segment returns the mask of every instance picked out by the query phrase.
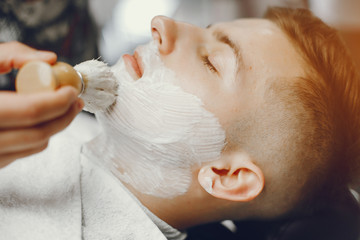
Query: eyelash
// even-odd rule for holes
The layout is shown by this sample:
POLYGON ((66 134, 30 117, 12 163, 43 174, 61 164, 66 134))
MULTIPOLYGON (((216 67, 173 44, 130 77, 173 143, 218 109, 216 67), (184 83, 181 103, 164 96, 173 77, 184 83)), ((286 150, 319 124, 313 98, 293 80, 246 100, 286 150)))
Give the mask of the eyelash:
POLYGON ((204 56, 203 55, 202 60, 205 66, 207 66, 210 70, 211 71, 215 73, 217 73, 217 70, 210 61, 208 56, 204 56))

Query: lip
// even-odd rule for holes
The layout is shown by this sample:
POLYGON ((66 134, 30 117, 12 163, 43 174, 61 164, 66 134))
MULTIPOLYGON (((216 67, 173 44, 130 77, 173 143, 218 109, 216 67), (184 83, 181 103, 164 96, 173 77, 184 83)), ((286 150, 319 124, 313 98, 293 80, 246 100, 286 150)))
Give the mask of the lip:
POLYGON ((123 59, 125 63, 126 68, 131 76, 132 76, 134 80, 137 80, 141 78, 143 74, 142 62, 136 51, 134 54, 134 55, 125 54, 123 55, 123 59))
POLYGON ((139 55, 137 50, 135 50, 134 54, 134 58, 136 59, 140 72, 141 76, 143 76, 144 70, 143 62, 140 55, 139 55))

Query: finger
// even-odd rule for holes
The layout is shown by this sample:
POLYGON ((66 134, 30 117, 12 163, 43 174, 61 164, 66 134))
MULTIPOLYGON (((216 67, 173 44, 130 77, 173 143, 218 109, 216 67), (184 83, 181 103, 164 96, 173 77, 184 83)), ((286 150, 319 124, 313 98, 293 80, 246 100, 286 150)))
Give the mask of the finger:
POLYGON ((0 93, 0 115, 0 128, 11 128, 35 126, 43 122, 46 122, 59 117, 66 113, 74 102, 78 99, 76 90, 73 87, 65 86, 54 92, 45 92, 34 94, 19 94, 7 92, 5 93, 0 93))
POLYGON ((83 105, 82 100, 79 100, 79 102, 74 103, 71 107, 67 113, 57 119, 47 122, 35 127, 24 129, 17 129, 4 131, 0 132, 0 154, 5 154, 19 152, 35 148, 47 142, 51 136, 67 127, 76 116, 81 109, 83 105))
POLYGON ((29 61, 34 60, 38 60, 47 62, 50 64, 56 63, 57 57, 55 53, 48 51, 42 51, 34 49, 30 47, 19 42, 14 41, 12 42, 8 42, 0 44, 0 73, 5 73, 10 71, 14 68, 19 68, 29 61))
POLYGON ((33 149, 26 150, 19 152, 4 154, 0 154, 0 169, 8 165, 13 162, 17 159, 25 157, 42 151, 46 149, 47 145, 47 143, 44 144, 36 148, 31 148, 33 149))
POLYGON ((50 136, 46 136, 45 133, 41 133, 38 129, 22 129, 20 130, 8 131, 0 133, 0 154, 7 154, 19 152, 36 148, 41 145, 49 141, 50 136))

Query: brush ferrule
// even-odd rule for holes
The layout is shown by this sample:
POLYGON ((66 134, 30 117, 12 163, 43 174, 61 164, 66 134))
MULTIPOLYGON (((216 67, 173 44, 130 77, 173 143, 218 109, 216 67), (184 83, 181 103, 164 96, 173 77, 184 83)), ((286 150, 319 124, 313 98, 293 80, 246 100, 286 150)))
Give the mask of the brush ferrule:
POLYGON ((78 97, 82 97, 81 96, 83 93, 85 89, 85 84, 82 76, 80 72, 78 71, 76 71, 79 76, 81 80, 81 90, 78 96, 78 97))

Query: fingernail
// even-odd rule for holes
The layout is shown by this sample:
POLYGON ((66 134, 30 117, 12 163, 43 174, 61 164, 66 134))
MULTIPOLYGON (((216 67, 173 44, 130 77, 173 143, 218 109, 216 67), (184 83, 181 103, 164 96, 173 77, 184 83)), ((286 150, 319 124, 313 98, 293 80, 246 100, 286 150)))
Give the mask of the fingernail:
POLYGON ((75 89, 72 87, 66 86, 65 86, 58 88, 57 91, 62 94, 64 94, 69 98, 67 99, 72 99, 70 100, 75 101, 77 98, 77 93, 76 89, 75 89))
POLYGON ((34 53, 36 56, 36 57, 44 60, 48 60, 53 58, 56 59, 56 54, 52 52, 46 51, 37 51, 34 53))
POLYGON ((80 111, 84 106, 84 103, 82 99, 79 99, 77 103, 77 106, 80 111))
POLYGON ((52 55, 50 55, 51 53, 50 52, 42 51, 36 51, 35 54, 36 56, 42 58, 46 58, 50 56, 52 55))

